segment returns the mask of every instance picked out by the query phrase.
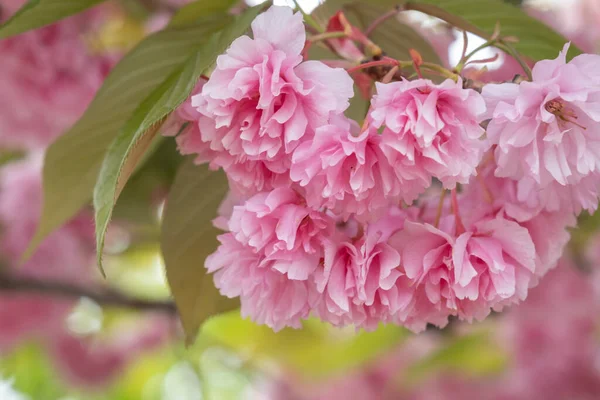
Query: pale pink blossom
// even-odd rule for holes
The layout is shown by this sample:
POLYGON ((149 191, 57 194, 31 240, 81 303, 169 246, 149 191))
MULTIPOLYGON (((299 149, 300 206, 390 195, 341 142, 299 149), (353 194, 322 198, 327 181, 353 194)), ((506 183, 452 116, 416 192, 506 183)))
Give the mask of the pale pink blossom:
POLYGON ((301 320, 306 319, 310 313, 309 296, 309 282, 304 280, 293 280, 277 270, 277 260, 270 260, 263 255, 254 251, 252 247, 242 244, 236 240, 233 234, 227 233, 218 237, 221 244, 215 253, 211 254, 206 260, 205 265, 209 272, 214 272, 215 285, 223 295, 231 298, 240 297, 241 305, 241 313, 243 317, 250 317, 254 322, 267 325, 277 331, 289 326, 297 328, 301 328, 301 320))
MULTIPOLYGON (((551 269, 555 267, 570 239, 570 234, 568 230, 576 225, 576 219, 572 213, 565 211, 548 212, 538 205, 519 202, 517 198, 517 182, 507 178, 499 178, 494 176, 495 164, 490 160, 486 166, 480 169, 480 173, 465 189, 460 199, 462 217, 468 223, 475 219, 485 216, 502 215, 507 219, 516 221, 528 231, 535 246, 535 257, 536 261, 535 274, 537 278, 541 278, 551 269)), ((530 285, 536 285, 533 280, 530 285)))
POLYGON ((533 69, 533 81, 518 85, 510 83, 486 85, 483 90, 491 117, 487 130, 487 139, 495 146, 496 176, 509 178, 518 181, 516 189, 517 201, 536 207, 541 207, 549 211, 568 211, 578 213, 583 208, 592 211, 597 208, 598 182, 600 173, 600 130, 597 125, 600 120, 600 76, 597 71, 600 60, 600 56, 587 55, 579 56, 566 64, 567 44, 557 59, 538 62, 533 69))
MULTIPOLYGON (((303 142, 295 151, 290 172, 290 178, 306 190, 307 202, 314 207, 326 207, 346 216, 351 214, 364 215, 388 205, 395 199, 399 199, 401 186, 395 175, 394 170, 381 150, 381 136, 373 129, 369 129, 359 134, 357 126, 347 119, 338 118, 335 123, 318 128, 312 141, 303 142)), ((421 185, 414 185, 410 182, 402 187, 405 201, 413 201, 423 188, 421 185)))
POLYGON ((0 66, 0 147, 34 148, 45 147, 76 121, 81 116, 116 61, 117 54, 102 54, 93 51, 85 39, 106 17, 104 12, 96 8, 45 27, 28 32, 0 41, 0 52, 2 59, 0 66))
POLYGON ((252 24, 253 39, 243 36, 235 40, 225 54, 217 58, 217 66, 200 93, 192 97, 191 104, 196 110, 202 141, 209 144, 209 149, 219 154, 210 163, 222 167, 242 189, 255 184, 264 186, 256 187, 254 191, 269 190, 272 182, 276 179, 273 175, 286 175, 291 163, 291 153, 301 141, 311 137, 317 128, 328 123, 332 115, 341 114, 348 106, 348 99, 353 96, 352 80, 343 69, 331 68, 318 61, 303 61, 301 54, 306 37, 301 13, 294 14, 290 8, 273 6, 266 12, 258 16, 252 24), (249 169, 247 165, 239 166, 248 163, 254 167, 249 169))
POLYGON ((597 22, 600 17, 600 4, 595 0, 570 0, 568 1, 538 2, 532 1, 525 5, 524 10, 531 16, 539 20, 561 34, 580 48, 587 53, 596 53, 600 48, 600 31, 597 22))
POLYGON ((412 81, 403 81, 386 84, 376 83, 377 93, 373 98, 370 116, 375 127, 379 128, 383 126, 381 147, 396 170, 396 174, 401 183, 411 185, 413 180, 419 182, 425 188, 429 186, 432 177, 439 179, 447 188, 453 188, 456 183, 467 183, 470 177, 476 174, 476 168, 482 157, 485 143, 481 139, 484 132, 480 126, 478 117, 486 111, 485 101, 475 90, 462 89, 462 81, 454 82, 448 79, 439 85, 423 78, 412 81))
POLYGON ((4 261, 17 269, 20 274, 54 279, 61 278, 80 281, 91 274, 85 273, 93 270, 90 262, 93 258, 93 224, 90 214, 82 213, 62 227, 51 234, 40 245, 36 252, 22 265, 20 259, 34 234, 41 214, 42 202, 42 160, 40 154, 35 154, 23 160, 12 162, 0 169, 0 225, 2 229, 0 244, 4 261))

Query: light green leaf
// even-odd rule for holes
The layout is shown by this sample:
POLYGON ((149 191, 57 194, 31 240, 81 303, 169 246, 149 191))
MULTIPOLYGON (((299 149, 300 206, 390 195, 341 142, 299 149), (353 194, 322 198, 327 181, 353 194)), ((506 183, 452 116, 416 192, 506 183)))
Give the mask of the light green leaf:
POLYGON ((218 55, 224 52, 231 42, 245 32, 262 8, 256 7, 248 10, 226 29, 220 32, 210 41, 195 52, 180 68, 175 71, 144 100, 126 123, 106 154, 94 192, 94 202, 98 264, 102 267, 101 262, 105 235, 112 215, 112 211, 122 189, 139 161, 151 143, 155 135, 167 116, 188 97, 202 73, 212 65, 218 55))
POLYGON ((27 251, 26 256, 30 254, 48 234, 71 218, 90 201, 96 179, 107 149, 124 125, 131 117, 141 102, 157 89, 165 79, 179 69, 201 45, 207 41, 209 35, 224 27, 229 19, 222 18, 208 18, 204 21, 184 27, 164 30, 149 37, 143 41, 127 55, 123 59, 113 70, 80 120, 65 134, 50 146, 46 154, 43 176, 44 184, 44 203, 42 217, 35 236, 27 251))
POLYGON ((381 356, 397 346, 411 334, 406 329, 393 325, 381 326, 374 332, 357 332, 353 327, 339 328, 315 319, 304 320, 302 329, 294 329, 288 328, 276 333, 269 327, 262 325, 257 325, 250 321, 241 319, 239 312, 232 312, 212 318, 203 325, 200 338, 209 337, 239 353, 246 355, 259 363, 265 360, 275 360, 284 365, 286 369, 291 369, 308 378, 322 378, 358 367, 369 361, 381 356))
POLYGON ((64 18, 78 13, 105 0, 29 0, 20 10, 7 21, 0 26, 0 39, 6 38, 12 36, 53 23, 64 18))
POLYGON ((492 375, 502 372, 507 365, 508 355, 497 343, 490 329, 484 329, 465 336, 451 339, 437 351, 413 364, 405 373, 402 378, 403 382, 417 384, 430 375, 442 371, 450 371, 478 377, 492 375))
POLYGON ((227 179, 222 171, 210 171, 207 166, 195 166, 189 158, 180 168, 170 192, 166 205, 161 236, 161 247, 165 263, 167 279, 181 318, 188 343, 193 342, 200 326, 210 316, 240 307, 238 302, 221 296, 214 285, 213 280, 204 267, 205 258, 216 249, 218 230, 212 226, 212 221, 217 215, 216 211, 228 190, 227 179))

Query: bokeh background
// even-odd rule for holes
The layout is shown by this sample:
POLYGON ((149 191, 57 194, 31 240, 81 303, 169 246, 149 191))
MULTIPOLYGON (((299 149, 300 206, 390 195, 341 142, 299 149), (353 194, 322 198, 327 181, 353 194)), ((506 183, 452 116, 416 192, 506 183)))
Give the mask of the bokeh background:
MULTIPOLYGON (((171 139, 161 142, 143 168, 134 175, 120 200, 108 239, 105 267, 108 280, 103 279, 94 264, 94 245, 88 210, 48 238, 28 261, 21 265, 21 256, 39 220, 41 204, 41 168, 44 149, 82 114, 103 80, 123 54, 147 35, 162 28, 184 0, 114 0, 57 24, 0 42, 0 314, 0 400, 151 400, 250 399, 267 400, 368 399, 600 400, 600 217, 584 215, 573 234, 568 253, 531 294, 524 304, 474 325, 453 322, 443 330, 431 329, 417 336, 393 325, 368 333, 330 327, 317 321, 308 321, 302 330, 287 330, 277 333, 240 318, 236 311, 212 318, 203 327, 194 345, 186 349, 170 298, 158 244, 159 228, 164 199, 180 161, 171 139)), ((514 2, 588 52, 600 50, 600 0, 531 0, 514 2)), ((398 17, 427 38, 448 66, 457 63, 463 48, 463 35, 438 20, 412 12, 398 17)), ((501 55, 494 61, 466 72, 482 80, 511 80, 518 71, 517 63, 501 55)), ((3 21, 23 5, 24 0, 0 0, 3 21)), ((318 0, 298 1, 307 13, 319 5, 318 0)), ((484 40, 468 34, 468 49, 476 48, 484 40)), ((485 49, 479 58, 495 57, 495 50, 485 49)))

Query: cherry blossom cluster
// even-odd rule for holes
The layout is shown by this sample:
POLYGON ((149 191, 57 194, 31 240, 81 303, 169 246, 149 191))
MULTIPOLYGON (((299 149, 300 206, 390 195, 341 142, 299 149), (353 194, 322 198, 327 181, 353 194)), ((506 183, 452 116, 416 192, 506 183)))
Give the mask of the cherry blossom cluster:
POLYGON ((177 121, 188 123, 177 139, 181 154, 194 154, 197 162, 225 170, 232 190, 217 225, 225 229, 218 249, 205 262, 223 296, 240 297, 243 315, 278 330, 286 326, 299 327, 302 320, 312 315, 335 325, 374 329, 381 323, 395 323, 420 332, 430 323, 443 328, 451 315, 467 321, 484 319, 491 311, 522 301, 543 276, 556 265, 570 236, 567 231, 582 210, 595 211, 600 188, 600 71, 600 56, 585 55, 566 61, 567 44, 557 59, 540 61, 533 68, 531 81, 485 85, 481 93, 467 87, 459 75, 439 83, 423 78, 376 81, 369 109, 361 125, 344 115, 353 94, 353 79, 345 69, 332 67, 321 61, 304 60, 306 35, 301 15, 285 7, 272 7, 253 21, 252 36, 240 36, 218 60, 209 80, 201 79, 191 97, 177 112, 177 121))

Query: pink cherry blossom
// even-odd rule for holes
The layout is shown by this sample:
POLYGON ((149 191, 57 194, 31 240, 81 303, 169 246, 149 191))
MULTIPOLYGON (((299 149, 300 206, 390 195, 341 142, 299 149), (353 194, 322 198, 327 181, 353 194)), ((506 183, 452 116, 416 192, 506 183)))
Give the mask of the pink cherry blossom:
POLYGON ((412 299, 411 283, 398 268, 401 260, 398 252, 386 242, 391 234, 402 228, 406 214, 392 209, 380 222, 371 226, 364 235, 356 239, 334 240, 325 242, 325 255, 323 267, 315 272, 316 289, 320 295, 313 306, 317 315, 322 319, 338 326, 352 325, 370 330, 375 330, 380 322, 388 323, 393 322, 398 323, 399 317, 412 299))
MULTIPOLYGON (((381 138, 373 128, 358 134, 358 127, 350 121, 340 118, 335 123, 318 128, 313 139, 302 143, 296 150, 293 156, 290 178, 306 189, 308 203, 314 207, 328 207, 336 212, 347 216, 351 214, 363 215, 384 207, 400 197, 400 184, 396 179, 394 171, 381 149, 381 138)), ((423 190, 422 186, 408 184, 403 189, 405 201, 412 201, 423 190)))
POLYGON ((291 8, 273 6, 266 12, 258 16, 252 24, 254 39, 244 36, 235 40, 225 54, 217 58, 217 67, 200 93, 192 97, 191 104, 196 110, 202 141, 209 144, 209 149, 219 154, 210 162, 223 168, 234 182, 241 183, 240 188, 256 183, 255 191, 269 190, 275 175, 286 175, 291 162, 290 154, 301 141, 312 136, 317 128, 328 123, 331 115, 340 114, 348 107, 348 99, 353 96, 352 80, 344 70, 331 68, 318 61, 302 61, 301 54, 306 36, 300 13, 293 14, 291 8))
POLYGON ((566 64, 567 44, 557 59, 540 61, 533 68, 533 82, 523 82, 519 85, 510 83, 486 85, 483 90, 492 118, 487 129, 487 139, 495 146, 496 176, 509 178, 517 181, 517 198, 519 202, 536 204, 549 211, 565 210, 577 213, 582 209, 595 210, 597 206, 600 145, 598 123, 600 116, 597 111, 600 94, 599 76, 596 71, 600 61, 600 56, 585 55, 577 57, 566 64))
POLYGON ((236 240, 262 254, 268 259, 275 260, 274 268, 293 280, 307 280, 317 267, 323 255, 322 244, 323 237, 331 237, 334 224, 334 220, 325 214, 308 208, 304 203, 304 199, 291 189, 287 188, 279 188, 269 192, 265 192, 257 194, 248 200, 243 205, 234 207, 229 224, 229 229, 235 236, 236 240))
POLYGON ((49 144, 80 117, 92 99, 113 65, 117 55, 94 53, 84 39, 106 16, 103 10, 96 8, 51 25, 0 41, 0 52, 2 59, 0 66, 0 90, 3 94, 0 98, 0 147, 39 148, 49 144))
POLYGON ((417 305, 416 314, 408 318, 408 324, 416 329, 423 328, 423 322, 439 323, 447 316, 456 315, 465 320, 482 319, 488 315, 492 308, 502 304, 518 302, 526 298, 530 282, 535 272, 535 247, 528 231, 517 223, 498 216, 477 221, 466 232, 456 235, 445 232, 431 225, 407 221, 403 229, 394 236, 391 243, 399 251, 402 261, 402 271, 416 286, 415 304, 417 305))
POLYGON ((307 318, 310 312, 309 299, 309 282, 302 280, 293 280, 277 270, 277 261, 268 259, 248 245, 244 245, 236 240, 233 234, 227 233, 218 237, 221 244, 215 253, 208 257, 205 264, 209 272, 214 272, 215 285, 223 295, 231 298, 240 297, 241 303, 241 313, 243 317, 250 317, 254 322, 267 325, 277 331, 287 326, 299 328, 301 320, 307 318))
POLYGON ((412 81, 403 81, 386 84, 376 83, 377 93, 373 98, 370 116, 375 127, 385 127, 382 133, 382 147, 390 162, 395 168, 398 179, 404 184, 410 185, 412 181, 417 181, 425 187, 429 186, 432 176, 438 179, 448 188, 453 188, 456 183, 467 183, 470 177, 476 174, 476 168, 482 157, 484 149, 483 130, 479 125, 478 116, 485 112, 486 106, 481 96, 476 91, 463 89, 461 81, 455 82, 448 80, 439 85, 423 78, 412 81))

